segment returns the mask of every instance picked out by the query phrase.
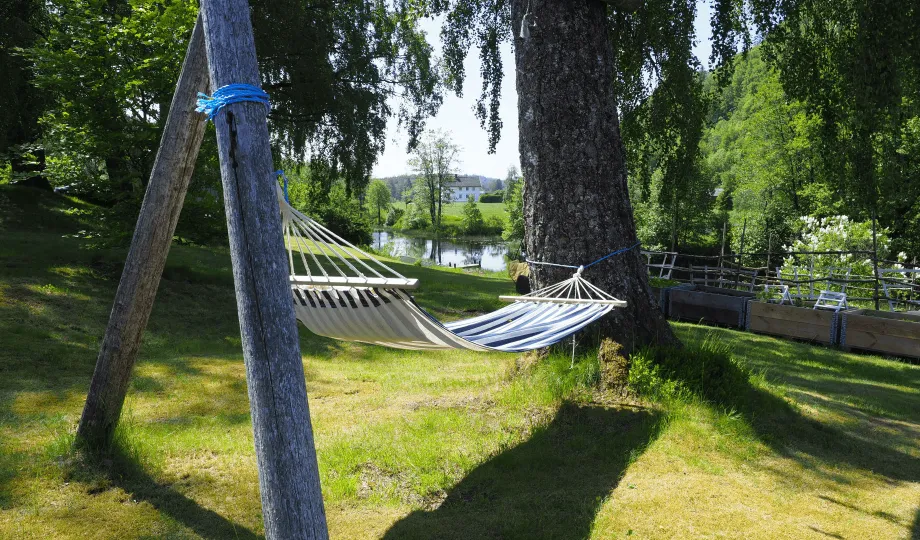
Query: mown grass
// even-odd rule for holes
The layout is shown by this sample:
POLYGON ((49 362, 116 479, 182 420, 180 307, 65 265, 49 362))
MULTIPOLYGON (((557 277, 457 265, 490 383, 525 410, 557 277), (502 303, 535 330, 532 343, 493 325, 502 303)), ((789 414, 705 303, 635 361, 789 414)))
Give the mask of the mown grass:
MULTIPOLYGON (((442 217, 443 225, 448 226, 459 226, 463 215, 463 209, 466 203, 457 202, 444 204, 442 207, 442 217)), ((484 203, 478 202, 476 203, 482 214, 484 219, 487 220, 493 216, 501 218, 503 221, 507 221, 507 212, 503 203, 484 203)), ((406 210, 406 203, 403 201, 396 201, 392 204, 399 209, 406 210)))
MULTIPOLYGON (((920 368, 911 364, 732 331, 679 324, 674 329, 691 348, 709 338, 726 342, 754 375, 749 386, 719 406, 690 395, 678 400, 624 399, 597 391, 598 365, 592 357, 580 358, 571 370, 566 356, 535 357, 457 352, 415 353, 326 340, 301 329, 301 342, 330 530, 334 538, 699 538, 919 538, 920 530, 920 368)), ((92 461, 69 450, 120 271, 125 251, 86 249, 87 241, 69 236, 84 225, 70 200, 40 197, 42 229, 31 228, 29 197, 0 185, 0 204, 23 217, 4 221, 0 246, 0 538, 260 538, 262 527, 251 429, 228 255, 222 251, 180 246, 173 247, 135 373, 114 452, 92 461)), ((400 272, 423 279, 418 301, 445 319, 497 308, 496 295, 512 290, 506 278, 400 265, 400 272)))

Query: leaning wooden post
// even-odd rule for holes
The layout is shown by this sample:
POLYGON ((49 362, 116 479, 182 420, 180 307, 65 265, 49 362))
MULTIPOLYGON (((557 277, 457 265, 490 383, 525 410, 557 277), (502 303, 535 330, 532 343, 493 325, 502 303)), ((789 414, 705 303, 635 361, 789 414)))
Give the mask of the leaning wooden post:
POLYGON ((99 448, 110 441, 118 421, 143 333, 149 318, 156 293, 205 130, 205 119, 194 111, 196 93, 208 89, 208 76, 201 18, 194 27, 140 213, 98 358, 77 432, 78 442, 92 448, 99 448))
MULTIPOLYGON (((284 249, 279 206, 276 195, 265 106, 261 103, 239 102, 225 106, 214 118, 217 137, 236 294, 256 450, 265 531, 269 538, 307 538, 324 539, 328 537, 305 385, 305 381, 284 249)), ((210 74, 215 89, 236 83, 261 86, 247 0, 202 0, 201 4, 210 74)))

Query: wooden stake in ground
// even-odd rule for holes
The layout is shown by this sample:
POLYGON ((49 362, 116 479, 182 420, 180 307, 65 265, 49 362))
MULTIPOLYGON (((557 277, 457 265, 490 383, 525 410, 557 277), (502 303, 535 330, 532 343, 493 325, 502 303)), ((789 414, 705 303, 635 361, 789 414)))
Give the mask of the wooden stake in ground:
POLYGON ((146 327, 205 129, 205 117, 194 111, 196 93, 208 90, 208 76, 202 26, 200 17, 194 28, 151 175, 96 365, 77 433, 78 441, 90 448, 98 448, 110 441, 118 421, 143 332, 146 327))
MULTIPOLYGON (((242 102, 225 106, 214 118, 217 136, 236 293, 256 449, 265 531, 269 538, 307 538, 324 539, 328 537, 305 386, 305 381, 284 249, 279 208, 276 196, 265 106, 260 103, 242 102)), ((237 83, 261 86, 247 0, 202 0, 201 5, 210 75, 215 88, 237 83)))

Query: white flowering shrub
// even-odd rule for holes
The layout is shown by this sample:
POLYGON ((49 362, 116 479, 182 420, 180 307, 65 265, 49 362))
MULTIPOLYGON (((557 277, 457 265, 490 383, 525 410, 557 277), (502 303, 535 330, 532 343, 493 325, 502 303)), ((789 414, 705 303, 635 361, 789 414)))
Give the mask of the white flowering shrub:
MULTIPOLYGON (((784 251, 790 252, 862 251, 871 252, 873 248, 871 221, 858 222, 851 220, 846 216, 832 216, 825 218, 806 217, 800 217, 801 237, 790 246, 783 246, 784 251)), ((783 274, 791 274, 794 267, 799 266, 800 277, 803 269, 814 268, 816 278, 827 275, 832 268, 840 272, 849 267, 852 276, 873 276, 872 256, 868 253, 850 254, 841 255, 789 256, 784 259, 783 274)), ((892 259, 889 249, 890 244, 889 231, 885 228, 878 228, 877 233, 878 259, 892 259)), ((902 262, 907 258, 903 252, 896 255, 898 262, 902 262)), ((890 267, 891 263, 880 265, 890 267)))

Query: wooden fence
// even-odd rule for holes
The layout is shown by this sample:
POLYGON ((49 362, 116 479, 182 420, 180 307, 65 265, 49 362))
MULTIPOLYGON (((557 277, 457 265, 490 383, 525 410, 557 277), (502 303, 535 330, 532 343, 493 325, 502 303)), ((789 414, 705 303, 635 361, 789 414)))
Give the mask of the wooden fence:
POLYGON ((706 256, 683 254, 672 252, 643 251, 647 261, 650 276, 683 283, 758 293, 787 285, 791 297, 806 300, 815 300, 822 291, 845 292, 851 302, 871 302, 877 306, 886 305, 889 311, 920 311, 920 269, 913 265, 900 269, 895 261, 875 260, 875 253, 863 251, 790 252, 735 254, 720 256, 706 256), (821 255, 852 256, 864 256, 872 261, 877 270, 875 275, 857 275, 845 264, 820 268, 813 265, 783 266, 769 266, 770 262, 783 262, 787 257, 812 259, 821 255), (738 261, 746 260, 765 260, 768 264, 760 267, 743 266, 738 261))

